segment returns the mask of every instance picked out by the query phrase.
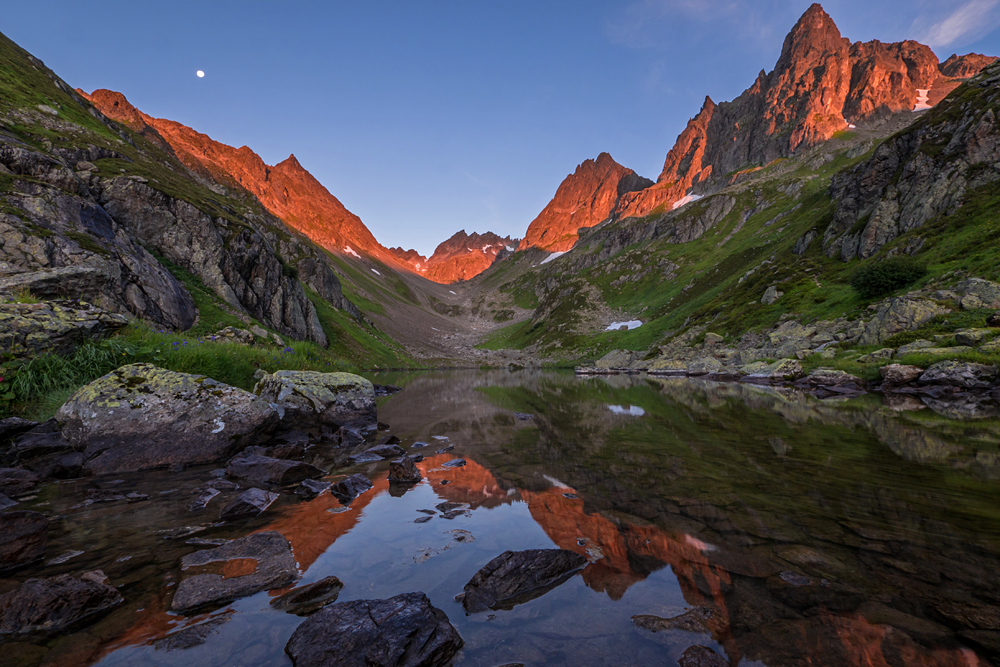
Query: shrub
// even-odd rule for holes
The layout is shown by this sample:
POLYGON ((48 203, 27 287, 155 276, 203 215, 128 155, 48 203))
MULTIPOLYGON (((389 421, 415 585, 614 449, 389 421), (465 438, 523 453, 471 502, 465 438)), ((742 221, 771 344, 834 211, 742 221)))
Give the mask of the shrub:
POLYGON ((926 268, 912 257, 898 256, 885 259, 875 260, 858 270, 851 278, 851 287, 863 298, 870 299, 885 296, 894 292, 915 282, 927 274, 926 268))

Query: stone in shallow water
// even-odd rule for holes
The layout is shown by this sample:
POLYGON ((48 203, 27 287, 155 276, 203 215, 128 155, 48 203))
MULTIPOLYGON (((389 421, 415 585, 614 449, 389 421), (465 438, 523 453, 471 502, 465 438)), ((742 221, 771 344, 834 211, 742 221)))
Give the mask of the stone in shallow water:
POLYGON ((251 488, 244 492, 235 500, 224 508, 220 514, 220 519, 227 520, 255 516, 261 513, 279 497, 278 493, 266 491, 256 488, 251 488))
POLYGON ((694 645, 685 650, 678 660, 679 667, 730 667, 730 663, 724 658, 716 653, 710 648, 698 645, 694 645))
POLYGON ((696 633, 709 633, 710 629, 707 624, 714 616, 710 609, 703 607, 696 607, 680 615, 668 618, 663 618, 652 615, 640 615, 632 616, 631 620, 637 627, 648 630, 654 633, 669 630, 678 630, 696 633))
POLYGON ((453 459, 443 464, 442 463, 443 467, 450 467, 448 468, 457 467, 462 467, 466 465, 466 461, 463 459, 453 459))
POLYGON ((330 491, 337 499, 346 504, 350 502, 359 495, 369 489, 373 486, 370 480, 362 474, 355 474, 332 485, 330 491))
POLYGON ((558 549, 540 549, 515 552, 508 551, 495 558, 476 573, 464 588, 462 603, 467 612, 473 613, 494 609, 510 609, 515 605, 538 597, 566 580, 574 573, 587 564, 586 558, 576 552, 558 549))
POLYGON ((359 454, 352 456, 349 461, 353 464, 377 461, 380 460, 396 458, 404 455, 405 451, 396 444, 384 444, 370 448, 359 454))
POLYGON ((303 622, 292 635, 285 649, 296 667, 324 667, 330 665, 341 667, 444 667, 463 645, 463 641, 444 612, 432 606, 424 593, 402 594, 386 600, 360 600, 330 605, 303 622))
POLYGON ((313 479, 306 479, 296 488, 295 493, 308 498, 313 498, 319 496, 331 487, 331 483, 313 479))
POLYGON ((292 461, 257 455, 241 456, 232 459, 227 466, 226 473, 229 477, 246 480, 250 482, 280 485, 294 484, 309 478, 321 477, 327 473, 322 470, 304 462, 292 461))
POLYGON ((0 570, 21 566, 38 560, 43 557, 47 541, 48 519, 41 513, 30 511, 12 511, 0 513, 0 570))
POLYGON ((283 611, 300 616, 307 616, 336 601, 338 596, 344 585, 336 576, 330 576, 316 582, 298 587, 271 601, 270 606, 283 611))
POLYGON ((289 543, 281 534, 274 531, 267 531, 234 540, 214 549, 201 550, 185 556, 181 559, 182 573, 198 568, 218 569, 222 572, 187 572, 178 586, 170 608, 175 611, 188 611, 207 605, 220 603, 246 596, 265 590, 270 590, 290 585, 298 576, 298 569, 289 543), (248 561, 254 561, 252 571, 238 576, 225 577, 227 565, 231 563, 237 570, 248 561))
POLYGON ((18 468, 0 468, 0 492, 8 496, 16 497, 22 495, 32 492, 37 486, 39 481, 39 475, 31 471, 18 468))
POLYGON ((98 616, 123 602, 121 594, 114 588, 105 584, 64 574, 53 578, 27 580, 17 588, 0 596, 0 634, 55 633, 88 621, 96 620, 98 616))
POLYGON ((254 393, 269 402, 280 406, 284 411, 283 423, 293 424, 296 428, 341 427, 347 425, 369 425, 374 430, 377 426, 377 411, 374 386, 367 379, 348 373, 324 373, 313 371, 282 370, 271 374, 265 374, 254 387, 254 393))
POLYGON ((187 509, 190 511, 198 511, 205 508, 212 499, 220 493, 218 490, 212 487, 195 489, 193 492, 199 494, 188 504, 187 509))
POLYGON ((229 622, 232 618, 234 612, 229 611, 196 625, 188 627, 153 642, 154 649, 168 652, 172 651, 189 649, 202 644, 212 636, 216 634, 221 626, 229 622))
POLYGON ((413 459, 405 455, 400 458, 391 462, 388 477, 388 481, 392 483, 415 483, 420 481, 422 477, 413 459))

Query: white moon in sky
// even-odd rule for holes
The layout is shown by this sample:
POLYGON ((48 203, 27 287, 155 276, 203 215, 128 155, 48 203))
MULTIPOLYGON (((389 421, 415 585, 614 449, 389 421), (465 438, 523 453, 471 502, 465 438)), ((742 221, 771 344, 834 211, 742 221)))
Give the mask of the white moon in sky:
POLYGON ((196 73, 196 74, 199 78, 203 78, 205 75, 204 71, 200 70, 199 69, 196 73))

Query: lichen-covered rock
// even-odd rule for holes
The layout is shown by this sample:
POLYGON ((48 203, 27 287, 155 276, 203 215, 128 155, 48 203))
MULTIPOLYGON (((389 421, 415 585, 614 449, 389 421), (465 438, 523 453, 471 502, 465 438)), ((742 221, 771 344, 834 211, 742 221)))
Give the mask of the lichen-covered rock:
POLYGON ((923 339, 920 339, 912 343, 901 346, 896 352, 897 356, 900 356, 920 351, 925 349, 934 347, 934 343, 923 339))
POLYGON ((254 387, 254 393, 261 398, 277 406, 284 411, 283 421, 294 424, 295 428, 303 428, 327 426, 337 428, 348 424, 374 426, 377 422, 377 411, 374 387, 370 381, 359 376, 347 373, 324 373, 313 371, 299 371, 283 370, 263 376, 254 387))
POLYGON ((236 539, 216 548, 197 551, 181 558, 182 579, 171 603, 171 609, 175 611, 187 611, 206 605, 229 601, 261 591, 285 587, 298 579, 298 569, 290 544, 284 536, 273 530, 236 539), (236 574, 226 570, 227 563, 240 563, 248 560, 255 561, 252 571, 244 574, 236 574), (192 574, 184 572, 193 568, 207 568, 216 567, 218 572, 192 574))
POLYGON ((687 364, 687 372, 692 375, 704 375, 712 373, 718 373, 722 371, 723 367, 722 363, 717 359, 710 357, 695 359, 687 364))
POLYGON ((929 367, 920 377, 919 381, 923 384, 942 384, 967 388, 988 388, 997 378, 997 366, 949 360, 936 363, 929 367))
POLYGON ((956 285, 955 290, 962 295, 961 304, 962 308, 966 310, 985 308, 1000 309, 1000 284, 979 278, 971 278, 956 285))
POLYGON ((772 285, 767 288, 760 301, 761 304, 766 305, 771 305, 778 301, 783 294, 783 292, 779 292, 776 286, 772 285))
POLYGON ((62 426, 62 435, 84 454, 86 470, 99 473, 142 470, 181 464, 210 463, 228 458, 245 447, 263 442, 278 422, 278 413, 268 402, 240 389, 223 384, 205 376, 168 371, 149 364, 132 364, 118 369, 78 390, 58 411, 56 419, 62 426))
POLYGON ((878 363, 891 359, 895 355, 896 351, 894 348, 883 348, 862 356, 857 359, 857 363, 867 364, 878 363))
POLYGON ((232 342, 250 346, 255 344, 256 340, 254 335, 251 331, 231 326, 228 326, 213 334, 212 338, 217 341, 228 342, 232 342))
POLYGON ((123 597, 114 587, 90 579, 78 578, 66 574, 45 579, 29 579, 15 589, 0 596, 0 634, 55 633, 93 619, 124 602, 123 597))
POLYGON ((920 377, 925 370, 916 366, 897 364, 891 364, 878 369, 883 380, 886 385, 895 386, 903 385, 912 382, 920 377))
POLYGON ((65 355, 71 353, 81 343, 101 340, 127 325, 128 321, 124 316, 108 312, 91 304, 68 301, 52 301, 33 304, 22 304, 16 303, 0 304, 0 349, 16 357, 52 352, 65 355))
POLYGON ((827 368, 819 368, 812 371, 798 383, 813 386, 825 386, 829 387, 849 385, 854 385, 858 387, 864 386, 864 382, 859 378, 844 371, 827 368))
POLYGON ((889 299, 881 305, 873 319, 867 323, 858 341, 859 346, 877 345, 893 334, 917 328, 937 315, 946 314, 949 310, 928 299, 905 297, 889 299))
POLYGON ((955 332, 955 341, 960 345, 973 347, 977 346, 989 337, 991 337, 995 332, 985 329, 967 329, 955 332))
POLYGON ((798 379, 804 374, 801 364, 797 360, 782 359, 770 364, 758 365, 749 365, 741 368, 741 372, 747 373, 742 379, 748 382, 760 382, 767 383, 798 379))
POLYGON ((635 359, 635 353, 624 350, 613 350, 596 362, 595 366, 600 369, 627 368, 632 364, 635 359))

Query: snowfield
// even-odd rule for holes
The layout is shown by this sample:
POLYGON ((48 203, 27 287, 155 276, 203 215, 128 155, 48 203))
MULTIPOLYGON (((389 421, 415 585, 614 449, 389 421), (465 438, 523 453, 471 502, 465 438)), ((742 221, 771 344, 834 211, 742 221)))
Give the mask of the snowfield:
POLYGON ((643 323, 638 320, 631 320, 633 321, 619 322, 613 322, 604 330, 609 331, 616 330, 623 326, 627 326, 629 330, 635 329, 640 327, 643 323))
POLYGON ((569 251, 563 251, 559 252, 555 252, 551 254, 543 260, 541 261, 539 265, 542 265, 554 260, 563 255, 569 251))

